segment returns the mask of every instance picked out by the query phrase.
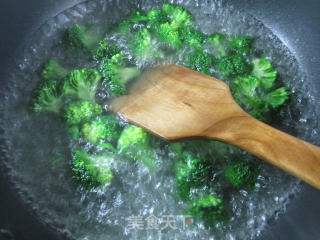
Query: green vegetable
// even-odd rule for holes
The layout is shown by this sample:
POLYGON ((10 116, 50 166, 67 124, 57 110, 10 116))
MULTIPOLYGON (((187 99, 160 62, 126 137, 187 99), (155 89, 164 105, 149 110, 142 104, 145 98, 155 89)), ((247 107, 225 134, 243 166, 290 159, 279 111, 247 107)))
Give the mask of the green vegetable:
POLYGON ((154 60, 163 58, 163 52, 156 48, 152 42, 152 36, 150 32, 147 28, 144 28, 135 33, 133 38, 131 38, 130 44, 133 54, 136 58, 140 58, 146 60, 154 60))
POLYGON ((62 90, 65 95, 70 95, 82 100, 88 100, 94 102, 95 100, 95 96, 102 77, 100 73, 96 70, 92 69, 82 69, 80 70, 75 70, 70 73, 64 80, 63 83, 62 90))
POLYGON ((163 42, 169 47, 173 49, 180 49, 182 45, 182 42, 179 35, 179 32, 168 23, 165 23, 158 26, 155 31, 158 39, 163 42))
POLYGON ((138 24, 146 22, 149 20, 149 16, 148 18, 141 10, 134 8, 133 8, 129 17, 126 19, 120 22, 112 31, 118 33, 122 35, 126 35, 130 33, 133 29, 136 23, 137 24, 138 24))
POLYGON ((144 22, 148 20, 148 17, 140 10, 136 8, 134 8, 131 10, 131 14, 128 20, 133 23, 135 23, 144 22))
POLYGON ((252 75, 260 79, 262 86, 265 90, 268 90, 272 88, 273 87, 277 77, 277 72, 272 66, 271 62, 268 60, 264 58, 257 58, 252 61, 253 67, 252 71, 252 75))
POLYGON ((69 126, 68 128, 68 132, 71 139, 73 140, 77 140, 80 136, 80 131, 78 126, 69 126))
POLYGON ((277 108, 285 103, 289 97, 291 93, 289 88, 287 87, 281 87, 283 88, 279 88, 267 94, 264 98, 265 101, 273 108, 277 108))
POLYGON ((228 165, 224 171, 224 174, 226 178, 234 187, 244 189, 252 189, 255 185, 257 181, 257 178, 259 174, 259 169, 256 165, 242 161, 238 160, 232 162, 228 165))
POLYGON ((251 70, 251 66, 247 61, 242 55, 233 55, 229 56, 225 56, 215 60, 215 66, 216 68, 219 72, 222 77, 236 77, 234 76, 249 74, 251 70))
POLYGON ((65 106, 64 110, 63 111, 63 118, 64 120, 69 126, 74 125, 78 125, 83 123, 88 122, 93 119, 102 114, 102 108, 100 105, 90 101, 81 101, 77 100, 72 102, 65 106))
POLYGON ((74 27, 67 29, 65 36, 65 43, 67 47, 73 50, 89 51, 91 52, 95 50, 98 46, 98 44, 101 40, 102 37, 97 34, 94 34, 91 30, 92 26, 88 26, 86 27, 76 24, 74 27))
POLYGON ((100 60, 104 58, 110 58, 117 54, 119 54, 121 51, 119 47, 115 45, 108 45, 105 39, 99 43, 99 47, 96 51, 95 55, 96 59, 100 60))
POLYGON ((41 84, 39 88, 35 91, 34 96, 32 100, 32 107, 31 107, 33 112, 38 113, 45 111, 49 111, 57 113, 59 113, 64 103, 62 94, 61 93, 61 89, 57 81, 53 80, 49 80, 41 84))
POLYGON ((169 19, 167 15, 163 10, 159 9, 152 9, 154 10, 150 10, 147 14, 148 21, 148 25, 152 28, 154 28, 158 25, 165 23, 169 21, 169 19))
POLYGON ((238 77, 234 79, 230 87, 231 87, 232 93, 237 103, 239 103, 244 109, 246 111, 253 116, 261 120, 265 120, 265 116, 270 110, 270 108, 277 108, 285 103, 289 97, 290 93, 289 89, 287 87, 283 87, 270 92, 266 92, 262 86, 264 85, 261 80, 255 77, 251 76, 244 77, 238 77))
POLYGON ((213 55, 218 58, 220 58, 226 56, 228 56, 227 55, 229 51, 229 42, 226 34, 213 34, 209 36, 207 40, 209 44, 213 51, 213 55))
POLYGON ((243 53, 247 54, 252 49, 253 39, 251 37, 245 36, 239 36, 241 37, 234 38, 230 43, 232 50, 236 52, 237 53, 241 54, 243 53))
POLYGON ((171 25, 174 29, 178 29, 179 27, 186 26, 190 26, 194 24, 194 19, 192 15, 187 11, 181 7, 176 5, 166 3, 164 4, 163 5, 163 11, 167 14, 170 19, 171 23, 171 25))
POLYGON ((119 137, 117 147, 120 153, 133 159, 136 161, 140 162, 146 166, 150 170, 155 170, 157 166, 156 167, 156 163, 155 154, 152 147, 150 143, 150 135, 146 131, 139 127, 132 125, 128 125, 130 126, 125 127, 121 134, 120 139, 119 137))
POLYGON ((113 141, 118 139, 121 133, 121 128, 119 124, 119 122, 116 116, 114 115, 109 115, 105 116, 102 116, 98 117, 90 122, 84 124, 81 129, 81 134, 84 138, 86 140, 94 144, 98 144, 107 141, 113 141))
POLYGON ((212 65, 212 57, 208 54, 204 52, 202 48, 199 48, 195 49, 190 53, 186 55, 186 62, 185 66, 194 70, 200 72, 204 74, 211 75, 210 69, 212 65))
POLYGON ((193 216, 194 220, 197 221, 203 221, 205 225, 211 227, 215 227, 215 225, 221 222, 227 222, 230 218, 230 216, 225 207, 222 200, 218 196, 210 194, 205 194, 199 196, 193 200, 189 202, 189 208, 186 214, 189 215, 193 216))
POLYGON ((192 157, 192 154, 184 152, 182 155, 185 161, 180 161, 175 164, 175 173, 177 182, 178 198, 182 199, 182 200, 186 201, 192 198, 192 189, 207 187, 210 185, 213 180, 214 176, 214 170, 212 162, 192 157))
POLYGON ((122 53, 118 53, 110 58, 104 58, 101 63, 100 66, 101 72, 102 72, 105 79, 104 78, 104 83, 107 88, 110 92, 112 96, 119 96, 125 94, 126 94, 127 90, 126 89, 126 84, 129 80, 134 78, 138 76, 141 72, 135 67, 125 67, 123 63, 123 57, 122 53))
POLYGON ((191 46, 198 47, 202 47, 202 45, 205 39, 206 39, 206 35, 200 31, 196 29, 191 26, 186 26, 179 29, 179 33, 181 38, 184 42, 185 43, 191 46))
POLYGON ((100 187, 106 185, 110 185, 113 178, 113 174, 110 168, 111 165, 114 160, 112 156, 105 153, 101 154, 94 155, 90 155, 85 152, 80 150, 77 150, 73 152, 72 162, 71 160, 71 166, 73 174, 75 180, 83 186, 90 189, 100 187))
POLYGON ((62 79, 66 76, 68 75, 69 71, 61 66, 58 62, 58 61, 54 59, 50 59, 45 63, 43 68, 41 72, 41 75, 44 80, 58 80, 62 79))

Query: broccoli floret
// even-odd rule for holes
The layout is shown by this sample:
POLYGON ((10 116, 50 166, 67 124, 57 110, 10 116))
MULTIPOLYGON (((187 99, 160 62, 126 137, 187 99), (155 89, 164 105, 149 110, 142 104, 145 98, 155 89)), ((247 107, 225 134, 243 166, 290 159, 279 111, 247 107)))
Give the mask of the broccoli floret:
POLYGON ((207 40, 212 49, 214 57, 220 58, 226 56, 227 56, 229 49, 228 50, 229 42, 226 34, 213 34, 209 36, 207 40))
POLYGON ((245 53, 245 54, 249 53, 249 52, 252 48, 253 39, 250 37, 246 36, 242 36, 240 37, 234 38, 230 43, 232 50, 240 54, 245 53))
POLYGON ((118 140, 118 149, 121 151, 128 149, 131 145, 139 143, 146 144, 149 140, 149 135, 146 131, 139 127, 133 125, 129 125, 123 130, 119 139, 118 140))
POLYGON ((126 19, 126 20, 121 21, 115 28, 113 28, 112 32, 117 33, 121 35, 126 35, 130 32, 133 25, 130 21, 126 19))
POLYGON ((208 54, 203 51, 202 48, 196 48, 198 49, 194 49, 191 53, 187 54, 186 59, 185 66, 196 71, 200 72, 204 74, 211 75, 210 69, 212 65, 212 57, 208 54))
POLYGON ((212 162, 192 157, 192 153, 184 152, 181 154, 185 161, 180 161, 175 164, 175 172, 177 183, 178 197, 185 201, 191 199, 192 195, 192 189, 201 188, 209 185, 213 181, 214 175, 214 171, 213 167, 212 162))
POLYGON ((113 178, 113 174, 110 168, 111 163, 112 165, 113 160, 112 156, 105 153, 104 154, 90 155, 83 151, 79 150, 75 150, 72 157, 71 166, 73 174, 75 180, 83 186, 90 189, 100 187, 106 185, 110 185, 113 178))
POLYGON ((93 51, 98 47, 98 43, 100 42, 102 37, 96 34, 94 34, 90 31, 92 27, 93 26, 89 26, 85 27, 77 24, 74 27, 70 28, 66 31, 65 38, 65 42, 68 48, 73 49, 71 50, 93 51))
POLYGON ((49 111, 57 113, 59 113, 61 108, 64 104, 63 97, 60 86, 58 82, 54 80, 50 80, 43 83, 41 85, 35 92, 32 101, 32 107, 31 107, 33 112, 38 113, 45 111, 49 111))
POLYGON ((175 30, 182 26, 190 26, 194 24, 194 19, 192 15, 189 12, 182 8, 182 7, 171 4, 166 3, 164 4, 163 5, 163 11, 167 14, 171 21, 171 24, 170 24, 175 30))
POLYGON ((120 137, 118 141, 117 147, 120 153, 133 159, 136 161, 140 162, 146 166, 150 170, 156 170, 156 161, 154 152, 152 147, 150 144, 150 135, 146 131, 139 127, 133 125, 129 125, 123 130, 120 137))
POLYGON ((269 112, 270 108, 277 108, 286 102, 287 99, 289 98, 290 92, 289 88, 285 87, 280 88, 270 92, 265 92, 261 87, 262 83, 260 79, 249 75, 250 76, 241 77, 241 76, 234 79, 230 87, 233 95, 237 103, 239 103, 244 109, 246 111, 253 116, 261 120, 265 120, 264 117, 267 112, 269 112))
POLYGON ((144 22, 148 20, 148 17, 140 10, 136 8, 133 8, 131 12, 131 14, 129 18, 128 19, 130 22, 135 23, 144 22))
POLYGON ((271 89, 274 85, 274 83, 277 77, 277 72, 272 66, 271 62, 263 57, 262 58, 258 58, 253 60, 252 63, 253 64, 252 75, 261 80, 262 86, 265 90, 271 89))
POLYGON ((163 10, 159 9, 153 9, 155 10, 151 10, 147 13, 148 21, 148 25, 152 28, 153 28, 158 25, 168 22, 169 22, 169 19, 167 15, 163 10))
POLYGON ((58 61, 54 59, 50 59, 45 63, 43 68, 41 72, 41 75, 44 80, 58 80, 62 79, 66 76, 68 75, 69 71, 61 66, 58 62, 58 61))
POLYGON ((236 54, 238 55, 225 56, 215 60, 215 64, 214 64, 216 68, 219 72, 222 77, 234 77, 238 75, 244 75, 250 73, 251 69, 251 66, 243 56, 236 54))
POLYGON ((193 216, 194 221, 203 221, 206 226, 209 227, 214 227, 219 223, 226 223, 230 218, 230 216, 225 207, 223 203, 222 199, 215 195, 209 194, 205 194, 199 196, 193 200, 189 202, 189 209, 188 209, 186 214, 193 216))
POLYGON ((121 128, 118 120, 116 116, 114 115, 109 115, 107 116, 102 116, 98 117, 92 121, 84 124, 81 129, 81 134, 84 138, 86 140, 94 144, 98 144, 107 141, 116 141, 119 137, 121 133, 121 128))
POLYGON ((95 96, 102 77, 100 73, 96 70, 92 69, 82 69, 80 70, 75 70, 70 73, 64 80, 63 83, 62 90, 65 95, 70 95, 82 100, 88 100, 94 102, 95 100, 95 96))
POLYGON ((107 142, 103 142, 99 144, 98 147, 111 151, 111 152, 115 153, 119 152, 117 150, 111 143, 107 142))
POLYGON ((79 139, 80 135, 80 131, 78 126, 72 125, 74 126, 69 126, 68 128, 68 132, 70 137, 72 140, 76 140, 79 139))
POLYGON ((283 88, 279 88, 269 93, 264 97, 264 101, 268 104, 273 108, 277 108, 285 103, 289 97, 291 93, 289 88, 287 87, 281 87, 283 88))
POLYGON ((104 58, 110 58, 115 55, 120 53, 121 51, 119 47, 115 45, 108 45, 105 39, 98 44, 100 45, 98 49, 96 50, 95 57, 96 59, 100 60, 104 58))
POLYGON ((186 26, 179 29, 179 33, 182 40, 190 46, 201 47, 203 43, 206 38, 206 35, 198 30, 194 28, 191 26, 186 26))
POLYGON ((115 55, 110 59, 106 58, 105 57, 102 61, 100 65, 101 72, 102 72, 105 79, 104 78, 104 83, 106 87, 110 92, 112 96, 119 96, 125 94, 126 94, 127 90, 126 89, 126 84, 129 80, 134 78, 138 76, 141 72, 135 67, 125 67, 123 63, 123 57, 122 53, 119 53, 115 55))
POLYGON ((127 19, 123 20, 112 30, 113 32, 118 33, 122 35, 126 35, 131 32, 132 29, 133 31, 134 26, 140 23, 143 23, 148 21, 149 19, 141 10, 134 8, 133 8, 130 15, 127 19))
POLYGON ((180 38, 178 30, 174 29, 169 23, 163 23, 165 24, 160 24, 155 30, 156 35, 157 37, 160 41, 165 43, 166 45, 167 46, 174 49, 180 49, 182 45, 182 42, 180 38))
POLYGON ((238 160, 235 160, 226 166, 226 168, 224 171, 224 175, 226 178, 234 187, 242 189, 246 189, 250 190, 254 188, 255 184, 256 184, 259 173, 259 168, 254 164, 238 160))
POLYGON ((262 97, 263 92, 260 89, 260 82, 258 78, 248 75, 250 76, 241 77, 241 76, 234 79, 231 85, 231 91, 236 102, 241 105, 242 108, 252 116, 261 120, 265 120, 263 115, 269 111, 268 106, 262 97))
POLYGON ((135 33, 135 34, 131 39, 130 44, 133 54, 136 58, 140 58, 146 60, 155 60, 163 58, 164 56, 161 50, 155 47, 155 46, 152 42, 152 38, 151 34, 147 28, 144 28, 135 33))
POLYGON ((83 101, 79 100, 77 101, 73 101, 66 106, 65 107, 62 115, 64 120, 69 126, 82 124, 83 123, 88 122, 96 117, 101 115, 103 111, 101 106, 100 105, 90 101, 83 101))

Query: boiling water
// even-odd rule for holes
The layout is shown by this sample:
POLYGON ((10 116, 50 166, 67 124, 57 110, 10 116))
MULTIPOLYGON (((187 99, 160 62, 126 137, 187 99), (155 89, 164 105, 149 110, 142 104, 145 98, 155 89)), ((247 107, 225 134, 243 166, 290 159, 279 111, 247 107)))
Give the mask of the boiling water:
MULTIPOLYGON (((269 219, 276 219, 279 213, 284 211, 291 197, 299 191, 299 181, 274 167, 262 162, 262 170, 256 189, 250 193, 243 191, 233 193, 230 197, 232 209, 235 214, 229 226, 221 226, 213 230, 206 230, 202 224, 190 224, 183 228, 180 216, 187 209, 184 203, 176 201, 173 187, 175 180, 172 171, 173 162, 167 154, 163 143, 159 142, 157 149, 158 162, 162 165, 157 172, 151 173, 141 166, 117 159, 114 167, 115 179, 110 187, 98 190, 87 191, 74 184, 69 166, 70 148, 74 148, 63 125, 54 114, 43 114, 36 116, 30 113, 27 108, 31 93, 39 81, 37 70, 46 59, 54 57, 67 67, 72 68, 93 67, 95 63, 80 56, 75 58, 74 54, 66 53, 61 44, 61 36, 66 28, 75 24, 87 24, 94 23, 100 32, 128 14, 132 5, 124 1, 91 1, 74 7, 56 16, 39 29, 26 44, 16 68, 10 76, 7 88, 2 91, 1 126, 4 132, 2 150, 5 156, 3 162, 16 190, 41 219, 69 237, 82 240, 133 239, 254 239, 261 233, 269 219), (152 230, 130 230, 128 218, 133 215, 145 218, 151 215, 161 218, 167 215, 173 216, 178 229, 152 230)), ((297 62, 284 45, 265 27, 259 22, 251 17, 237 11, 227 4, 220 1, 212 1, 204 5, 201 1, 173 1, 190 10, 197 20, 199 29, 207 33, 222 32, 234 35, 249 35, 256 39, 255 44, 258 50, 267 54, 280 74, 280 81, 292 88, 294 93, 290 105, 279 113, 277 127, 314 143, 320 138, 318 133, 319 125, 312 110, 314 105, 313 96, 297 62)), ((145 10, 161 6, 162 1, 137 1, 137 6, 145 10)), ((167 61, 182 63, 178 56, 167 61)), ((145 66, 142 60, 139 66, 145 66)))

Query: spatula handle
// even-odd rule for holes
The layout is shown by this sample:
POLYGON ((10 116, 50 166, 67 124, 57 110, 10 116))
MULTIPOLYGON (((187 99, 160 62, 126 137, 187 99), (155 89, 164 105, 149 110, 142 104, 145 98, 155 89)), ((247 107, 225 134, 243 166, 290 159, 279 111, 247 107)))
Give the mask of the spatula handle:
POLYGON ((205 132, 204 136, 225 142, 236 146, 251 153, 256 156, 267 161, 276 166, 294 175, 320 190, 320 148, 269 126, 257 120, 246 114, 244 114, 237 117, 233 117, 217 123, 205 132))

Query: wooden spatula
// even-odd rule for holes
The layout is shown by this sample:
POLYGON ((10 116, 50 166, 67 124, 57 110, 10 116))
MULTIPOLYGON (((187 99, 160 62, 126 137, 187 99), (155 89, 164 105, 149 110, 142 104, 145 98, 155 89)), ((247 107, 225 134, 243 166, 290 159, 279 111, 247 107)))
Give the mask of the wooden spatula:
POLYGON ((202 137, 222 141, 234 145, 251 153, 298 177, 316 188, 320 189, 320 148, 271 127, 255 119, 242 110, 232 97, 228 85, 216 79, 177 65, 168 65, 153 69, 142 75, 141 79, 132 87, 130 94, 116 99, 111 102, 111 109, 131 123, 141 126, 150 132, 168 140, 175 140, 193 137, 202 137))

